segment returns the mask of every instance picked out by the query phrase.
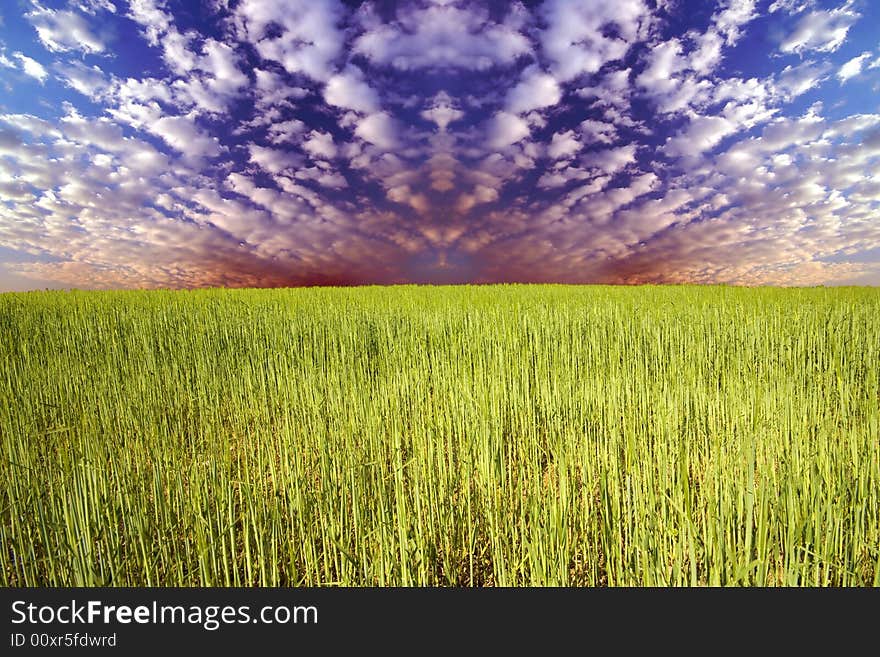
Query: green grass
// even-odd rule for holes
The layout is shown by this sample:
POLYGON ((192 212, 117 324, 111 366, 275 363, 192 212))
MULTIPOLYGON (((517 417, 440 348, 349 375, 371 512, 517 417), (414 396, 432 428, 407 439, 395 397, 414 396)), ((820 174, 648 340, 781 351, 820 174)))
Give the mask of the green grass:
POLYGON ((170 292, 0 294, 0 577, 4 586, 65 585, 880 585, 880 289, 748 289, 717 287, 638 287, 495 286, 170 292))

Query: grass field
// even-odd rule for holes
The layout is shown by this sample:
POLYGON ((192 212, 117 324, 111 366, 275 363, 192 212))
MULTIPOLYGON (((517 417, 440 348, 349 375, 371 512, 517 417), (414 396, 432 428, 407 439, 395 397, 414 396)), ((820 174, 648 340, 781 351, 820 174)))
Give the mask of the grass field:
POLYGON ((0 295, 0 571, 3 585, 880 585, 880 289, 748 289, 721 287, 639 287, 491 286, 166 292, 54 292, 0 295))

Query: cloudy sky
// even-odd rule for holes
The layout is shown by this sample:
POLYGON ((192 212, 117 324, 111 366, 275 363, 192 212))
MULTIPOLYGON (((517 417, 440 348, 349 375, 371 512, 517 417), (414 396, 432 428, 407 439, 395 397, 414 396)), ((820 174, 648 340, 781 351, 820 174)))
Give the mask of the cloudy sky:
POLYGON ((874 0, 551 0, 534 2, 275 0, 4 0, 0 6, 0 289, 237 286, 430 282, 880 284, 880 4, 874 0))

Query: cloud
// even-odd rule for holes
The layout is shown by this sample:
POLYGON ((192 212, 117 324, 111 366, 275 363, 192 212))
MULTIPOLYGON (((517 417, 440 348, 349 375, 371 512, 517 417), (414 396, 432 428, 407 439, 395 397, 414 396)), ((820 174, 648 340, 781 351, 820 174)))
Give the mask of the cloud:
POLYGON ((798 20, 792 32, 784 38, 779 49, 784 53, 801 53, 812 50, 823 52, 834 52, 843 44, 851 27, 861 15, 852 8, 853 2, 848 2, 840 7, 830 10, 816 10, 808 13, 798 20))
POLYGON ((454 68, 468 70, 486 70, 496 66, 511 65, 520 57, 531 53, 530 41, 521 31, 526 14, 521 5, 515 3, 501 22, 491 21, 487 11, 475 6, 464 7, 444 2, 423 7, 407 5, 398 6, 395 21, 384 23, 374 18, 366 31, 353 41, 353 53, 362 55, 375 64, 406 70, 429 68, 454 68))
POLYGON ((73 0, 70 4, 84 13, 94 15, 103 11, 116 14, 117 9, 113 1, 114 0, 73 0))
POLYGON ((580 75, 599 71, 606 63, 622 59, 631 46, 645 29, 650 21, 650 13, 643 0, 622 0, 615 2, 607 2, 603 0, 549 0, 542 5, 542 14, 548 26, 541 36, 542 49, 552 64, 552 71, 560 81, 568 81, 580 75))
POLYGON ((445 91, 440 91, 432 100, 431 106, 420 113, 421 117, 436 124, 441 132, 446 132, 449 124, 462 118, 466 115, 454 105, 453 100, 445 91))
POLYGON ((722 9, 713 16, 713 21, 718 30, 724 37, 727 45, 733 45, 740 39, 742 31, 741 27, 756 17, 756 0, 730 0, 722 5, 722 9))
POLYGON ((279 63, 288 73, 301 73, 314 80, 327 81, 334 73, 334 63, 342 53, 344 35, 337 25, 342 21, 343 5, 336 0, 244 0, 235 8, 235 17, 240 36, 253 45, 262 59, 279 63))
POLYGON ((654 47, 648 55, 647 66, 636 78, 636 84, 654 94, 660 94, 670 92, 677 88, 678 84, 673 77, 685 68, 685 63, 681 56, 682 52, 682 44, 676 39, 672 39, 654 47))
MULTIPOLYGON (((150 46, 162 46, 162 58, 168 69, 178 78, 169 83, 160 83, 170 92, 170 99, 162 98, 187 111, 212 115, 219 115, 225 113, 233 101, 239 97, 250 83, 250 79, 241 69, 241 57, 234 47, 214 38, 204 38, 193 29, 181 34, 174 23, 173 17, 168 11, 164 0, 136 0, 131 3, 129 17, 144 27, 144 33, 150 46)), ((262 91, 274 81, 266 78, 265 72, 257 70, 257 87, 262 91)))
POLYGON ((80 14, 74 11, 48 9, 43 7, 38 3, 34 1, 34 9, 25 15, 28 20, 34 27, 40 41, 44 47, 53 52, 64 52, 78 50, 92 54, 102 53, 107 49, 101 38, 93 32, 87 20, 80 14))
POLYGON ((540 71, 534 67, 530 67, 525 70, 519 83, 511 89, 507 96, 507 113, 520 114, 553 106, 559 103, 562 97, 561 88, 554 77, 540 71))
MULTIPOLYGON (((708 29, 703 33, 688 32, 683 37, 676 36, 654 43, 644 56, 645 67, 635 78, 635 82, 652 101, 658 110, 667 115, 703 109, 711 99, 715 82, 710 78, 722 61, 725 47, 733 46, 743 37, 744 26, 756 16, 754 0, 734 0, 725 3, 713 14, 708 29)), ((723 85, 729 81, 719 81, 723 85)))
POLYGON ((731 0, 722 3, 712 16, 710 27, 703 33, 694 38, 696 47, 687 57, 687 68, 701 75, 707 75, 713 72, 722 59, 724 46, 734 46, 742 38, 744 31, 744 26, 756 17, 756 0, 731 0))
POLYGON ((255 144, 249 144, 248 149, 250 156, 250 161, 256 164, 266 171, 272 174, 278 174, 288 170, 292 171, 300 166, 302 158, 294 153, 279 149, 260 146, 255 144))
POLYGON ((810 7, 814 2, 814 0, 774 0, 768 8, 769 13, 775 13, 779 11, 784 11, 791 14, 799 13, 810 7))
POLYGON ((18 60, 21 64, 22 69, 25 74, 37 80, 42 84, 43 84, 49 75, 45 68, 37 61, 19 52, 14 52, 13 57, 18 60))
POLYGON ((569 130, 562 132, 558 132, 554 134, 547 150, 548 157, 555 160, 567 158, 578 152, 584 146, 576 137, 574 131, 569 130))
POLYGON ((408 205, 420 213, 426 212, 430 206, 426 196, 422 194, 413 192, 409 185, 400 185, 395 187, 390 188, 387 193, 387 197, 393 201, 401 204, 408 205))
POLYGON ((837 76, 841 83, 845 83, 845 82, 861 73, 866 61, 872 57, 871 51, 867 51, 849 60, 841 66, 837 74, 837 76))
POLYGON ((515 115, 508 112, 500 111, 489 121, 487 143, 490 149, 501 149, 516 143, 529 136, 530 130, 527 121, 515 115))
POLYGON ((248 77, 239 69, 239 58, 231 46, 213 39, 207 39, 203 47, 204 56, 197 65, 202 70, 206 72, 211 79, 209 84, 214 92, 223 95, 232 95, 249 82, 248 77))
POLYGON ((583 156, 580 161, 583 166, 589 169, 592 169, 594 174, 612 175, 621 171, 626 167, 636 161, 637 144, 629 144, 621 147, 591 152, 583 156))
POLYGON ((323 133, 316 131, 312 131, 309 138, 303 144, 301 148, 315 158, 334 159, 337 155, 337 148, 330 133, 323 133))
POLYGON ((15 155, 23 152, 25 143, 20 133, 14 130, 6 129, 0 129, 0 153, 7 155, 15 155))
POLYGON ((398 144, 397 131, 393 117, 386 112, 378 112, 367 116, 357 122, 357 126, 355 130, 355 135, 366 141, 383 149, 390 150, 395 148, 398 144))
MULTIPOLYGON (((231 189, 245 196, 232 198, 214 187, 211 179, 179 165, 175 157, 167 157, 146 142, 124 135, 121 126, 106 118, 89 119, 74 113, 63 117, 60 130, 50 123, 28 115, 3 115, 0 120, 11 128, 0 128, 0 149, 8 156, 0 161, 14 177, 0 184, 0 198, 16 204, 0 222, 0 244, 58 260, 52 263, 18 263, 14 268, 20 273, 79 287, 144 287, 224 285, 289 285, 338 282, 368 278, 379 281, 392 280, 383 262, 391 262, 392 250, 383 242, 364 237, 346 237, 337 233, 343 219, 328 206, 315 207, 306 196, 319 202, 308 190, 289 183, 284 192, 260 186, 241 173, 229 176, 231 189), (284 224, 300 224, 295 237, 277 230, 284 224), (315 221, 316 215, 334 220, 332 224, 315 221)), ((300 175, 320 185, 344 186, 337 173, 314 173, 307 169, 300 175)))
POLYGON ((301 180, 311 180, 324 187, 335 189, 343 189, 349 186, 346 179, 342 174, 319 167, 300 168, 294 175, 294 177, 301 180))
POLYGON ((196 108, 201 112, 212 114, 220 114, 226 111, 232 100, 239 96, 244 87, 249 84, 249 78, 239 69, 239 57, 230 46, 212 39, 206 39, 202 48, 202 54, 190 53, 192 58, 188 65, 188 77, 174 81, 171 86, 174 92, 174 98, 177 104, 186 108, 196 108))
POLYGON ((271 143, 276 144, 289 143, 297 141, 299 137, 306 129, 306 123, 297 119, 292 119, 282 122, 273 122, 268 127, 268 138, 271 143))
POLYGON ((129 18, 140 24, 144 27, 148 43, 154 46, 159 45, 159 39, 172 28, 172 18, 165 10, 165 0, 129 0, 129 18))
POLYGON ((214 158, 224 151, 217 137, 211 135, 197 124, 195 113, 180 115, 170 115, 165 113, 157 102, 148 99, 155 98, 168 99, 168 89, 162 85, 141 84, 129 79, 127 84, 117 89, 117 97, 123 99, 117 108, 108 110, 113 117, 130 125, 139 130, 143 130, 162 139, 166 144, 192 162, 197 162, 205 158, 214 158))
POLYGON ((693 119, 687 127, 674 137, 669 137, 663 149, 664 154, 673 157, 696 158, 704 152, 713 148, 717 145, 727 136, 735 132, 736 127, 733 122, 722 116, 700 116, 693 119))
POLYGON ((324 92, 324 99, 329 105, 368 114, 377 112, 380 106, 378 96, 374 89, 364 81, 362 72, 354 66, 349 66, 346 70, 331 77, 327 82, 324 92))
MULTIPOLYGON (((588 179, 593 177, 591 173, 581 168, 570 166, 545 172, 538 180, 537 186, 542 189, 550 189, 564 186, 570 182, 576 180, 588 179)), ((598 184, 595 189, 591 189, 591 191, 598 191, 598 184)), ((607 182, 607 179, 602 179, 602 182, 607 182)))
POLYGON ((101 69, 97 66, 88 66, 81 62, 74 61, 56 63, 54 69, 64 84, 93 100, 101 100, 111 88, 111 83, 101 69))
POLYGON ((498 199, 499 195, 496 189, 483 185, 477 185, 471 193, 462 194, 459 198, 456 204, 456 210, 460 213, 464 214, 470 211, 475 205, 489 203, 498 199))
MULTIPOLYGON (((263 112, 264 117, 268 115, 268 111, 275 108, 290 108, 295 106, 295 102, 309 96, 309 90, 298 86, 292 86, 280 75, 271 71, 255 68, 254 73, 256 79, 255 92, 257 109, 263 112)), ((270 119, 262 123, 271 123, 270 119)))
POLYGON ((42 0, 24 11, 38 30, 27 32, 35 50, 16 40, 14 55, 0 43, 0 66, 19 72, 6 75, 4 103, 31 109, 0 116, 0 247, 17 251, 15 272, 75 286, 136 287, 435 281, 679 282, 784 283, 833 282, 880 274, 871 250, 880 248, 879 207, 880 119, 857 95, 840 104, 839 86, 870 70, 878 44, 862 35, 873 14, 865 3, 719 0, 696 12, 685 2, 550 0, 532 3, 477 3, 464 0, 411 0, 395 3, 346 3, 329 0, 249 0, 210 2, 196 15, 167 0, 66 0, 44 10, 42 0), (24 52, 36 53, 41 43, 55 53, 33 77, 48 84, 31 103, 21 79, 24 52), (757 62, 740 54, 757 48, 769 37, 780 41, 779 56, 757 62), (83 26, 102 44, 73 42, 61 24, 83 26))
POLYGON ((725 40, 721 33, 714 30, 710 30, 696 38, 697 47, 688 57, 687 67, 693 70, 700 75, 708 75, 715 69, 722 59, 723 46, 725 45, 725 40))
POLYGON ((197 127, 192 117, 186 116, 163 116, 148 126, 149 131, 163 139, 167 144, 187 157, 196 159, 204 157, 216 157, 222 150, 217 137, 212 137, 197 127))
POLYGON ((609 144, 614 142, 618 136, 617 128, 614 124, 588 119, 580 123, 580 131, 587 143, 600 143, 609 144))
POLYGON ((789 99, 797 97, 818 86, 826 77, 831 68, 830 62, 823 62, 806 61, 796 66, 787 66, 777 77, 777 88, 789 99))
POLYGON ((6 57, 4 49, 0 48, 0 66, 11 69, 16 69, 17 65, 13 61, 6 57))
POLYGON ((602 76, 595 84, 578 88, 575 93, 580 97, 586 99, 594 99, 594 105, 603 109, 607 113, 613 113, 618 118, 622 116, 620 112, 628 112, 631 106, 630 96, 631 92, 630 77, 632 70, 628 68, 609 72, 602 76))

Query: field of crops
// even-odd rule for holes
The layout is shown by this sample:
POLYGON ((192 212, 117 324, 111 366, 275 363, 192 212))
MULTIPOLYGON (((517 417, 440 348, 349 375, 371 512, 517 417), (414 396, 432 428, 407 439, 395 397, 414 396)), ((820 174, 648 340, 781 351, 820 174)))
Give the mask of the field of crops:
POLYGON ((2 585, 880 585, 880 290, 657 287, 488 286, 167 292, 52 292, 0 295, 0 578, 2 585))

